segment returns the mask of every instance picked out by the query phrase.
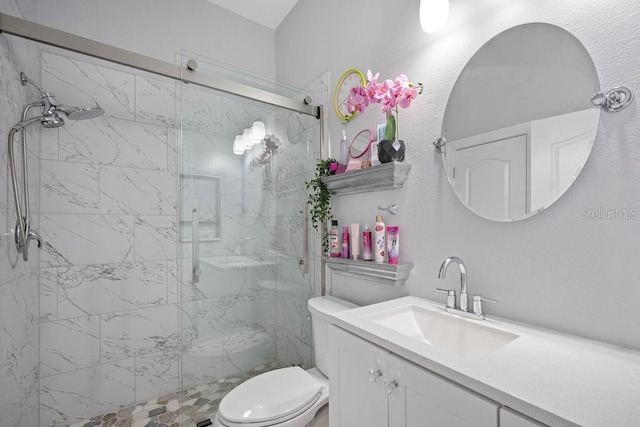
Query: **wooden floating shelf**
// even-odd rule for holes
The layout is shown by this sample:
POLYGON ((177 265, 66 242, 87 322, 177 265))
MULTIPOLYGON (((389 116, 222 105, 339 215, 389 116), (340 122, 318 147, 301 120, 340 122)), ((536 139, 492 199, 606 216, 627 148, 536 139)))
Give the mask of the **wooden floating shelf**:
POLYGON ((400 286, 404 285, 409 276, 414 264, 412 263, 403 263, 395 265, 386 263, 380 264, 370 261, 325 257, 322 258, 330 269, 338 273, 343 274, 362 279, 374 281, 388 285, 395 286, 400 286))
POLYGON ((357 170, 322 178, 329 190, 333 191, 335 195, 341 195, 393 189, 401 188, 405 182, 411 169, 411 164, 400 162, 390 162, 383 164, 374 166, 369 168, 357 170))

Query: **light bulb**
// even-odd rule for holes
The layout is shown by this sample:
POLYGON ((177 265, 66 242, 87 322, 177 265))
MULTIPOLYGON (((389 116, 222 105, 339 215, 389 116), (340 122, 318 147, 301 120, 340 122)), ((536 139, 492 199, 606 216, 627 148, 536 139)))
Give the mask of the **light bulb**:
POLYGON ((449 13, 449 0, 421 0, 420 5, 420 20, 423 31, 429 33, 434 33, 439 31, 444 28, 447 22, 449 13))
POLYGON ((237 135, 234 140, 233 145, 233 153, 237 155, 242 155, 245 151, 241 136, 237 135))
POLYGON ((260 121, 255 121, 251 127, 251 137, 253 141, 255 141, 256 144, 260 142, 266 135, 266 129, 264 123, 260 121))

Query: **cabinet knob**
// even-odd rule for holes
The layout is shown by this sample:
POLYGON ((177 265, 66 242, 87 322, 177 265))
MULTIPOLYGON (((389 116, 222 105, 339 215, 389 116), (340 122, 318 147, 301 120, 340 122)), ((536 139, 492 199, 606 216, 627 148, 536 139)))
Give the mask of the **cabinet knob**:
POLYGON ((369 379, 371 383, 376 382, 377 379, 382 376, 382 372, 379 370, 370 370, 369 373, 369 379))
POLYGON ((398 386, 398 384, 396 380, 391 380, 393 381, 386 381, 384 385, 384 388, 387 394, 391 394, 398 386))

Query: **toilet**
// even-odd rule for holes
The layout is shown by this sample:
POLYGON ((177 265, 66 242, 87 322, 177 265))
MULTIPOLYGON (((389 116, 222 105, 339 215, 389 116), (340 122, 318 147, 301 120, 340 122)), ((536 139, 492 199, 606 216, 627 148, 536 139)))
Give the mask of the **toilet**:
POLYGON ((326 296, 313 298, 308 301, 308 308, 311 313, 316 367, 305 371, 299 367, 288 367, 275 370, 258 375, 241 384, 226 395, 221 401, 213 425, 217 427, 265 427, 269 426, 286 427, 303 427, 312 421, 317 411, 326 405, 329 399, 328 362, 328 334, 329 316, 333 313, 356 307, 356 305, 334 297, 326 296))

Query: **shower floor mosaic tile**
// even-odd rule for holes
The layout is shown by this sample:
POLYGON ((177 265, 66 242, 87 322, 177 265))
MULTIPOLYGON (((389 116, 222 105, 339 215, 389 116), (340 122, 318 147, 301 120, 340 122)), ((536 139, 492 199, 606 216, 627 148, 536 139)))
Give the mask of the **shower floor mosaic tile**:
POLYGON ((275 364, 258 366, 245 374, 221 379, 207 384, 201 385, 134 405, 127 406, 111 412, 70 424, 69 427, 196 427, 199 422, 214 418, 221 400, 234 387, 252 377, 277 368, 275 364))

